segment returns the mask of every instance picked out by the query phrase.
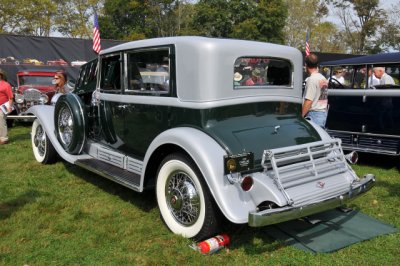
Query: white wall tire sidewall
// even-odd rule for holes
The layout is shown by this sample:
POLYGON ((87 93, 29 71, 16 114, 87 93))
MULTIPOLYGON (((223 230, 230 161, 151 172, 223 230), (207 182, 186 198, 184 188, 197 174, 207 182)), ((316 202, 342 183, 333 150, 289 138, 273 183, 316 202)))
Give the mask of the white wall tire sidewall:
POLYGON ((169 161, 164 164, 160 170, 157 178, 156 191, 157 200, 159 209, 164 221, 168 227, 173 233, 181 235, 187 238, 191 238, 195 236, 200 232, 204 225, 205 217, 205 205, 204 194, 199 178, 195 173, 188 165, 183 162, 179 160, 174 159, 169 161), (189 226, 184 226, 178 223, 170 212, 167 203, 165 192, 166 181, 171 173, 178 169, 188 174, 191 177, 193 181, 200 199, 200 214, 197 221, 193 225, 189 226))
MULTIPOLYGON (((44 161, 46 154, 48 142, 47 144, 47 135, 46 138, 46 142, 45 153, 42 155, 41 156, 38 149, 39 148, 35 146, 34 141, 34 140, 36 136, 36 132, 38 127, 41 126, 40 122, 37 120, 35 120, 32 125, 31 137, 31 141, 33 153, 36 160, 41 163, 44 161)), ((44 132, 43 128, 42 129, 44 132)))

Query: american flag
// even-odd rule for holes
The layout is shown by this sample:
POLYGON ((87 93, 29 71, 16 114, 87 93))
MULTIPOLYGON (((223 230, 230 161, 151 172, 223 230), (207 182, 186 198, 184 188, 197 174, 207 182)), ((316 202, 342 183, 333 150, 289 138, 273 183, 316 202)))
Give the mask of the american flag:
POLYGON ((305 51, 306 56, 308 56, 310 54, 309 39, 309 31, 307 30, 306 36, 305 51))
POLYGON ((99 53, 101 51, 100 36, 99 26, 98 21, 98 17, 96 12, 94 12, 94 20, 93 37, 93 50, 97 53, 99 53))

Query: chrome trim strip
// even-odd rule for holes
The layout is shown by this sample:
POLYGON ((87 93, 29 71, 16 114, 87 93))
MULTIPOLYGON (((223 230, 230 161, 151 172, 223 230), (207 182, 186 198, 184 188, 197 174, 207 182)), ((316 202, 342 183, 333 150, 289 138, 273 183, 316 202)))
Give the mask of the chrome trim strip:
POLYGON ((275 209, 270 209, 258 212, 253 212, 249 213, 248 220, 249 226, 254 227, 259 227, 283 222, 299 218, 310 215, 341 206, 350 201, 362 195, 373 187, 375 182, 375 175, 369 174, 362 180, 361 180, 354 186, 351 189, 348 193, 332 198, 325 200, 321 202, 313 203, 301 206, 291 207, 286 207, 275 209))
POLYGON ((355 132, 349 131, 331 130, 327 129, 328 134, 333 133, 351 134, 354 134, 368 136, 384 137, 391 138, 399 138, 400 140, 400 136, 398 135, 393 135, 379 134, 369 133, 355 132))
POLYGON ((7 115, 7 119, 19 120, 26 119, 30 121, 35 121, 33 120, 37 117, 33 115, 7 115))

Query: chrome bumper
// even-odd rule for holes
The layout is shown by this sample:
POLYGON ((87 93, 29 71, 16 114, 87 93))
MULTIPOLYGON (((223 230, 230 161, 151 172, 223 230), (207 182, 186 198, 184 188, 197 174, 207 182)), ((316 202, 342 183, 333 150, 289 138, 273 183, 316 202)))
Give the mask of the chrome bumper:
POLYGON ((369 190, 374 186, 375 180, 375 176, 371 174, 367 174, 363 179, 352 185, 351 190, 347 193, 334 198, 327 199, 323 201, 306 205, 301 206, 297 206, 291 207, 291 206, 275 209, 270 209, 258 212, 249 213, 249 217, 248 221, 249 226, 254 227, 259 227, 283 222, 299 218, 321 212, 335 208, 341 206, 363 194, 369 190))

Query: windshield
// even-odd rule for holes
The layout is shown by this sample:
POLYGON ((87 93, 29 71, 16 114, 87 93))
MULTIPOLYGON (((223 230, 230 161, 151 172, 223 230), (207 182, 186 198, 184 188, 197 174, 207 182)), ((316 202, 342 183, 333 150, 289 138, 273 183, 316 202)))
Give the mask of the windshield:
POLYGON ((52 86, 52 82, 53 76, 19 76, 19 85, 39 85, 52 86))

